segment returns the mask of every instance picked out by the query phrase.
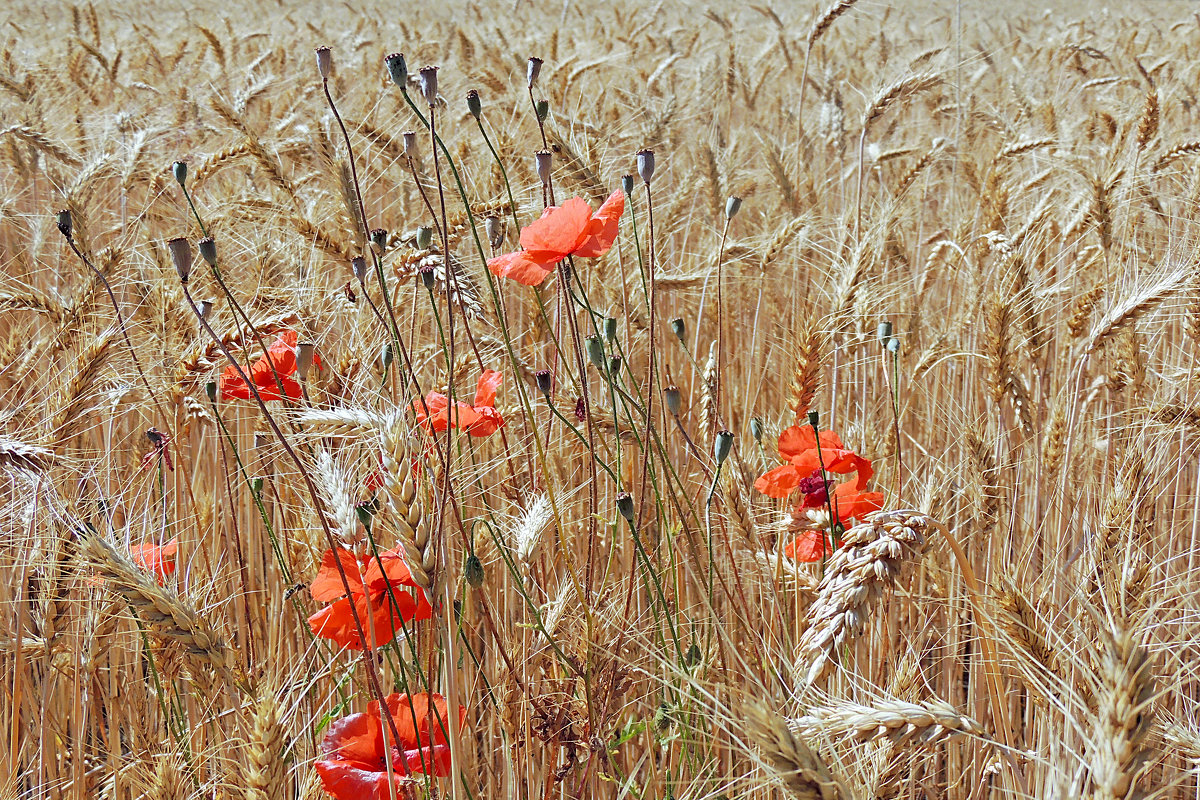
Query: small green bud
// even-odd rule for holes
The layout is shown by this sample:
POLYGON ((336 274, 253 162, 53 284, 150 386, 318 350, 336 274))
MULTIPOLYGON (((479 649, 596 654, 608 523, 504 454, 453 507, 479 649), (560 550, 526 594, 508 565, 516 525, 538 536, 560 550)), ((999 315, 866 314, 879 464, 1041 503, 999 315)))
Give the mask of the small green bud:
POLYGON ((473 89, 467 92, 466 99, 469 112, 478 122, 481 118, 481 102, 479 94, 477 90, 473 89))
POLYGON ((590 361, 599 370, 604 371, 606 364, 606 360, 602 341, 599 337, 593 336, 588 336, 585 340, 585 348, 590 361))
POLYGON ((685 344, 686 328, 685 321, 681 318, 675 318, 670 321, 671 329, 680 342, 685 344))
POLYGON ((173 175, 178 184, 182 187, 185 185, 188 173, 188 168, 187 163, 181 160, 178 160, 172 163, 172 169, 173 175))
POLYGON ((57 228, 63 236, 69 240, 73 234, 73 218, 69 209, 64 209, 57 212, 56 219, 57 228))
POLYGON ((718 467, 729 457, 732 446, 734 437, 732 432, 727 430, 722 430, 716 434, 714 442, 714 454, 718 467))
POLYGON ((679 388, 673 384, 664 388, 663 392, 664 396, 664 401, 670 413, 674 416, 678 416, 681 409, 681 396, 679 388))
POLYGON ((810 410, 807 414, 807 418, 809 425, 815 429, 819 429, 820 419, 820 415, 818 411, 814 410, 810 410))
POLYGON ((684 665, 689 668, 692 668, 699 664, 702 656, 701 651, 697 643, 693 642, 688 649, 684 658, 684 665))
POLYGON ((727 220, 732 220, 738 213, 742 205, 742 198, 736 196, 732 196, 727 199, 725 207, 725 215, 727 220))
POLYGON ((393 362, 394 358, 391 345, 390 343, 384 343, 380 352, 380 361, 383 371, 387 371, 393 362))
POLYGON ((479 558, 475 555, 471 554, 467 558, 464 564, 464 576, 468 584, 474 588, 479 588, 482 584, 484 580, 484 571, 483 566, 479 558))
POLYGON ((422 281, 424 288, 430 291, 434 290, 436 286, 436 277, 432 265, 426 265, 421 267, 418 271, 422 281))
POLYGON ((628 523, 632 525, 634 521, 634 502, 632 496, 627 492, 620 492, 617 496, 616 500, 619 513, 628 523))
POLYGON ((762 420, 757 416, 750 419, 750 428, 752 435, 757 442, 761 444, 764 431, 762 420))
POLYGON ((549 104, 547 100, 544 99, 538 100, 535 106, 535 110, 538 122, 543 123, 547 119, 549 110, 549 104))
POLYGON ((403 90, 407 90, 408 71, 404 55, 400 53, 392 53, 385 57, 385 65, 394 84, 403 90))
POLYGON ((614 378, 619 374, 623 360, 620 355, 614 355, 609 360, 609 370, 610 376, 614 378))
POLYGON ((630 174, 622 175, 621 182, 623 192, 627 195, 632 195, 634 184, 634 180, 633 175, 630 174))
POLYGON ((205 237, 198 241, 198 248, 202 257, 211 267, 215 268, 217 264, 217 254, 215 240, 211 237, 205 237))
POLYGON ((422 226, 417 229, 415 243, 418 250, 428 250, 432 242, 433 231, 431 227, 426 226, 422 226))
POLYGON ((603 321, 603 331, 606 339, 611 343, 616 342, 617 326, 617 320, 612 317, 606 317, 603 321))
POLYGON ((251 485, 252 493, 257 496, 261 496, 264 484, 264 480, 261 476, 252 478, 251 485))
POLYGON ((205 394, 209 400, 211 402, 215 403, 217 398, 217 382, 213 381, 209 381, 205 383, 204 388, 205 394))

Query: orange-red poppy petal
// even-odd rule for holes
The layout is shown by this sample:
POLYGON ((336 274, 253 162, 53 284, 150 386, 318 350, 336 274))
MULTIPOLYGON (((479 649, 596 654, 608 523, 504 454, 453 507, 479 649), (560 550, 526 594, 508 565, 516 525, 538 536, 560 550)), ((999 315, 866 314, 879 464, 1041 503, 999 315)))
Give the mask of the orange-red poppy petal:
POLYGON ((464 428, 471 436, 480 437, 491 435, 505 424, 503 417, 496 409, 488 406, 483 406, 475 409, 476 419, 473 423, 464 428))
POLYGON ((575 197, 564 202, 561 207, 548 207, 539 219, 527 226, 521 231, 520 243, 535 261, 555 263, 576 250, 588 234, 592 218, 592 210, 586 201, 581 198, 575 197))
POLYGON ((619 222, 625 207, 625 196, 620 189, 610 195, 592 218, 588 236, 575 250, 576 255, 589 258, 601 256, 611 248, 618 234, 619 222))
POLYGON ((805 563, 810 563, 822 560, 826 556, 827 540, 827 534, 821 531, 806 530, 801 532, 796 538, 785 546, 784 553, 788 558, 805 563))
MULTIPOLYGON (((321 780, 322 786, 328 795, 339 800, 388 800, 394 795, 389 789, 388 773, 383 769, 376 770, 351 762, 332 759, 315 762, 315 768, 321 780)), ((401 774, 393 772, 392 779, 395 789, 394 797, 404 797, 403 788, 408 780, 401 774)))
POLYGON ((227 399, 231 398, 250 399, 250 394, 247 385, 234 366, 230 365, 223 371, 219 381, 220 397, 227 399))
POLYGON ((867 515, 882 508, 884 497, 882 493, 874 492, 863 492, 858 489, 856 481, 848 481, 837 486, 831 499, 838 517, 844 523, 851 518, 861 520, 867 515))
MULTIPOLYGON (((342 582, 333 551, 328 550, 323 554, 321 565, 316 576, 309 587, 314 600, 320 602, 331 602, 346 596, 345 588, 342 582)), ((353 593, 360 594, 364 591, 359 561, 353 553, 344 548, 339 548, 337 558, 341 563, 353 593)))
POLYGON ((539 260, 535 258, 527 251, 517 251, 490 259, 487 263, 489 270, 498 277, 511 279, 524 285, 533 286, 540 285, 554 268, 556 260, 539 260))
MULTIPOLYGON (((410 696, 406 694, 391 694, 386 699, 396 724, 401 742, 407 750, 430 746, 444 745, 448 743, 448 734, 452 722, 448 715, 448 705, 445 697, 437 693, 420 692, 410 696)), ((466 707, 459 705, 457 725, 462 726, 466 717, 466 707)), ((370 713, 380 716, 378 702, 371 702, 370 713)))
MULTIPOLYGON (((791 426, 780 433, 778 441, 778 449, 781 457, 788 460, 792 459, 810 450, 815 451, 818 439, 815 435, 811 426, 791 426)), ((837 434, 832 431, 821 431, 819 439, 822 448, 843 448, 843 444, 837 434)))
POLYGON ((769 471, 758 478, 755 485, 757 491, 773 498, 783 498, 788 496, 792 491, 796 489, 803 475, 796 467, 790 464, 786 464, 769 471))
POLYGON ((152 543, 144 543, 130 548, 132 559, 135 564, 153 574, 161 586, 176 570, 175 558, 177 553, 178 545, 177 539, 173 539, 162 546, 152 543))
POLYGON ((332 722, 322 741, 321 748, 325 754, 341 760, 354 761, 370 765, 383 760, 383 738, 379 718, 369 713, 355 713, 332 722))
POLYGON ((477 408, 484 406, 494 407, 497 393, 503 379, 503 373, 495 370, 485 369, 477 382, 477 388, 473 404, 477 408))

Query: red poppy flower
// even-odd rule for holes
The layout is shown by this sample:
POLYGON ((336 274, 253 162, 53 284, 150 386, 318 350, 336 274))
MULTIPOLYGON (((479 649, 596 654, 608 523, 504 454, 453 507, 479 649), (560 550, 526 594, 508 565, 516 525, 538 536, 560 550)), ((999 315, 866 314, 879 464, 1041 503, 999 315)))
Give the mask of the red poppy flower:
POLYGON ((130 551, 133 562, 139 567, 155 575, 158 582, 161 586, 176 570, 175 560, 178 547, 177 539, 173 539, 162 545, 151 543, 145 543, 131 547, 130 551))
POLYGON ((496 394, 504 373, 488 369, 478 378, 476 395, 472 404, 456 401, 452 409, 445 394, 430 391, 423 401, 415 400, 413 404, 418 424, 431 431, 441 432, 452 426, 476 437, 488 436, 504 425, 504 420, 495 407, 496 394))
MULTIPOLYGON (((391 764, 393 782, 397 792, 412 781, 411 774, 420 773, 444 777, 451 773, 451 759, 447 733, 452 723, 446 699, 440 694, 419 693, 415 695, 393 694, 385 698, 400 737, 399 743, 393 742, 377 701, 371 702, 368 712, 353 714, 332 723, 322 743, 322 749, 328 758, 314 763, 323 787, 329 795, 340 800, 387 800, 390 796, 387 766, 391 764), (385 741, 389 746, 385 755, 385 741)), ((462 726, 466 717, 466 707, 459 705, 457 725, 462 726)))
POLYGON ((829 532, 821 530, 804 530, 791 542, 784 547, 784 555, 794 560, 805 563, 810 563, 823 560, 826 556, 827 552, 829 532))
POLYGON ((625 202, 623 193, 619 190, 612 193, 594 214, 586 201, 577 197, 569 199, 560 206, 547 208, 539 219, 522 230, 520 240, 523 250, 505 254, 489 260, 488 267, 496 276, 509 278, 526 285, 539 285, 559 262, 571 255, 583 257, 599 257, 609 250, 617 236, 619 219, 623 213, 625 202))
POLYGON ((811 427, 791 426, 779 435, 779 453, 788 463, 767 472, 756 481, 755 488, 762 493, 774 498, 784 498, 799 487, 801 482, 823 467, 827 473, 842 474, 857 473, 856 487, 862 491, 873 474, 873 468, 870 461, 845 448, 839 437, 832 431, 821 432, 818 439, 811 427))
MULTIPOLYGON (((280 400, 285 396, 296 401, 302 397, 301 387, 293 375, 298 371, 296 358, 298 334, 295 330, 286 330, 267 348, 267 355, 259 358, 249 369, 249 376, 263 401, 280 400), (284 394, 279 394, 281 384, 284 394)), ((249 387, 232 365, 224 370, 220 379, 220 393, 223 398, 251 399, 249 387)), ((313 363, 319 368, 321 364, 319 356, 314 355, 313 363)))
POLYGON ((330 603, 307 619, 313 634, 349 649, 362 650, 362 645, 351 608, 352 603, 374 648, 391 642, 404 623, 431 618, 432 614, 431 604, 423 589, 415 582, 400 550, 396 549, 381 553, 378 559, 365 555, 361 560, 348 550, 340 548, 336 556, 332 551, 325 551, 320 569, 310 588, 314 600, 330 603), (351 588, 351 596, 346 595, 334 558, 340 560, 351 588))

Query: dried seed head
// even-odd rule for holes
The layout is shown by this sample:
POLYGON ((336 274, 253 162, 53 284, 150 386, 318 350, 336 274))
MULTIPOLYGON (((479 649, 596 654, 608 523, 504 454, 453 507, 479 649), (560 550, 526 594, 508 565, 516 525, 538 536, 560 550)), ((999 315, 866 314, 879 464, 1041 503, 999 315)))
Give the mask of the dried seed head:
POLYGON ((881 346, 886 346, 892 335, 893 327, 891 321, 881 321, 878 326, 878 335, 881 346))
POLYGON ((199 315, 202 320, 207 320, 210 314, 214 304, 214 301, 210 299, 206 299, 198 302, 199 315))
POLYGON ((327 46, 323 46, 316 49, 317 64, 319 73, 323 81, 327 81, 330 76, 332 68, 332 50, 327 46))
POLYGON ((588 336, 585 340, 585 348, 588 355, 589 359, 598 370, 604 371, 606 366, 606 360, 602 340, 596 336, 588 336))
POLYGON ((736 196, 732 196, 727 199, 725 207, 725 215, 727 220, 732 220, 738 213, 742 205, 742 198, 736 196))
POLYGON ((627 174, 622 176, 621 181, 622 190, 627 195, 632 195, 634 184, 634 178, 632 174, 627 174))
POLYGON ((417 229, 415 240, 416 246, 418 250, 428 250, 432 242, 433 229, 427 226, 422 226, 417 229))
POLYGON ((485 220, 485 230, 488 241, 492 248, 500 248, 503 244, 505 233, 505 228, 504 221, 499 217, 495 215, 489 215, 485 220))
POLYGON ((393 83, 403 90, 407 90, 408 71, 404 55, 400 53, 392 53, 385 57, 385 65, 393 83))
POLYGON ((415 131, 405 131, 402 135, 404 154, 411 158, 415 158, 417 154, 416 152, 417 136, 415 131))
POLYGON ((535 373, 535 379, 538 390, 549 400, 552 389, 552 374, 550 370, 540 370, 535 373))
POLYGON ((176 237, 167 242, 173 264, 182 283, 187 283, 191 271, 193 258, 190 244, 186 238, 176 237))
POLYGON ((365 282, 367 271, 367 263, 364 257, 360 256, 356 256, 351 260, 352 272, 355 278, 361 282, 365 282))
POLYGON ((387 372, 394 360, 394 356, 391 345, 390 343, 385 343, 380 350, 379 358, 379 362, 383 371, 387 372))
POLYGON ((215 241, 212 237, 205 237, 198 241, 198 248, 202 257, 211 267, 215 268, 217 264, 217 257, 215 241))
POLYGON ((536 57, 530 57, 527 62, 527 88, 532 90, 540 73, 543 63, 543 59, 536 57))
POLYGON ((540 150, 535 153, 535 168, 541 182, 544 186, 550 184, 552 163, 552 153, 548 150, 540 150))
POLYGON ((477 90, 472 89, 468 91, 466 97, 468 109, 471 115, 478 121, 481 119, 481 102, 479 94, 477 90))
POLYGON ((728 430, 721 430, 716 434, 714 444, 714 455, 718 466, 722 465, 729 455, 733 442, 733 433, 728 430))
POLYGON ((684 320, 681 318, 675 318, 670 321, 670 325, 674 335, 678 338, 681 343, 685 343, 686 327, 684 320))
POLYGON ((430 291, 434 290, 436 286, 436 276, 432 265, 426 264, 418 270, 424 288, 430 291))
POLYGON ((644 184, 649 185, 652 179, 655 169, 655 156, 653 150, 643 149, 636 154, 637 171, 644 184))
POLYGON ((187 180, 188 168, 186 162, 178 160, 172 163, 173 176, 182 188, 187 180))
POLYGON ((307 380, 307 375, 312 364, 315 348, 314 343, 298 343, 297 348, 296 360, 297 362, 297 372, 301 380, 307 380))
POLYGON ((664 396, 664 401, 670 413, 674 416, 678 416, 681 410, 681 394, 679 388, 673 384, 664 388, 663 392, 664 396))
POLYGON ((420 78, 420 87, 422 95, 431 108, 436 104, 438 92, 438 66, 427 65, 419 70, 420 78))
POLYGON ((69 209, 64 209, 57 212, 56 219, 57 228, 66 239, 71 239, 73 234, 73 217, 69 209))
POLYGON ((620 492, 616 499, 618 510, 622 517, 626 519, 628 523, 632 525, 634 521, 634 502, 632 496, 627 492, 620 492))

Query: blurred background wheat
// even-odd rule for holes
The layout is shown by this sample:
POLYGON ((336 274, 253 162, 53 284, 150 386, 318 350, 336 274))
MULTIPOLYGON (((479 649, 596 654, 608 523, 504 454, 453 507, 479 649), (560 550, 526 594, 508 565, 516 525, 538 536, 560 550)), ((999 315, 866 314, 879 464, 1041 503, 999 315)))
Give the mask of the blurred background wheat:
POLYGON ((1200 24, 1190 3, 1086 4, 879 3, 443 3, 371 10, 331 4, 198 8, 149 0, 100 6, 16 1, 0 12, 0 679, 0 756, 5 796, 28 798, 316 798, 324 795, 315 765, 330 727, 388 692, 439 692, 468 713, 448 734, 454 767, 449 777, 400 781, 392 796, 711 798, 1200 797, 1200 464, 1198 231, 1200 24), (754 487, 777 464, 776 438, 810 414, 874 467, 884 512, 845 531, 841 548, 807 564, 783 554, 805 519, 754 487), (331 541, 357 553, 399 551, 433 612, 364 658, 310 632, 315 578, 331 541), (534 289, 491 276, 484 260, 510 250, 550 198, 583 197, 593 208, 621 188, 629 191, 615 247, 534 289), (299 397, 269 405, 207 394, 233 358, 246 369, 286 330, 316 351, 299 397), (422 434, 409 410, 431 390, 470 400, 485 369, 504 373, 495 406, 506 424, 489 437, 422 434), (197 254, 187 292, 212 304, 202 325, 182 288, 170 239, 185 236, 189 254, 210 235, 219 273, 197 254), (403 51, 410 74, 401 91, 383 58, 403 51), (424 97, 418 67, 439 65, 437 96, 424 97), (313 49, 331 47, 327 100, 313 49), (634 158, 645 148, 656 155, 652 181, 634 158), (547 183, 536 170, 536 151, 550 151, 547 183), (417 110, 436 119, 439 151, 417 110))

